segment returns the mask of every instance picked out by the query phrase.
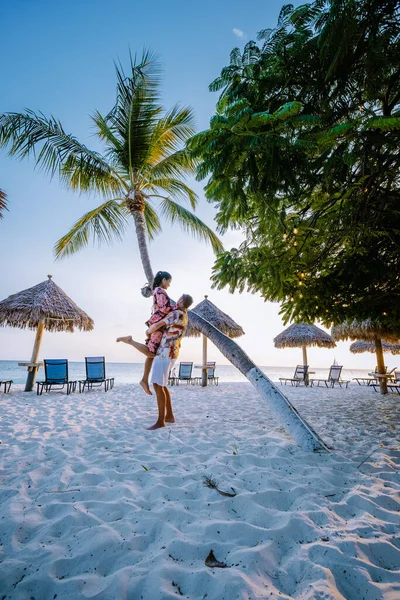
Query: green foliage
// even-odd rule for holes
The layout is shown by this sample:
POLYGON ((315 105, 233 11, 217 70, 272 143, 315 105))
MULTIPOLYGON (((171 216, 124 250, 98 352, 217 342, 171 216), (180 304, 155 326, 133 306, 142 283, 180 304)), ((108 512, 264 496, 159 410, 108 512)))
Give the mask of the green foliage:
POLYGON ((217 207, 217 221, 221 230, 235 228, 243 231, 244 241, 238 248, 219 254, 212 275, 214 287, 260 293, 265 299, 280 302, 283 319, 312 322, 317 320, 327 325, 351 318, 385 320, 388 326, 400 333, 400 186, 399 174, 400 166, 400 32, 398 6, 393 0, 319 0, 297 8, 289 4, 282 9, 276 30, 260 32, 261 47, 250 41, 241 56, 237 50, 232 53, 230 67, 224 69, 211 87, 222 91, 210 128, 191 139, 189 147, 198 161, 198 179, 209 178, 205 188, 207 197, 217 207))

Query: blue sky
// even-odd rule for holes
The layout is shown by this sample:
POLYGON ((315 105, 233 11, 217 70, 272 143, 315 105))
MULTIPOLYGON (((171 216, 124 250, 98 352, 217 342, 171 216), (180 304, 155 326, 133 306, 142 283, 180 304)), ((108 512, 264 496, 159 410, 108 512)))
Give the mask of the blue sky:
MULTIPOLYGON (((87 0, 2 0, 2 32, 0 43, 2 92, 0 98, 0 111, 19 111, 26 107, 59 117, 65 129, 93 148, 101 149, 93 133, 89 116, 96 110, 107 112, 113 104, 115 96, 115 60, 128 64, 129 51, 141 53, 143 47, 150 48, 159 54, 164 70, 163 101, 167 108, 178 102, 194 108, 198 130, 207 128, 218 95, 208 91, 208 85, 229 61, 230 51, 236 46, 241 47, 261 29, 275 26, 282 2, 274 0, 250 0, 246 3, 233 0, 171 1, 87 0)), ((8 193, 10 210, 0 222, 0 252, 1 260, 0 299, 43 281, 48 273, 96 322, 93 333, 44 334, 41 358, 61 356, 80 361, 87 355, 103 353, 112 361, 140 361, 141 357, 129 348, 115 343, 115 337, 128 333, 141 340, 144 334, 144 322, 150 314, 150 303, 138 294, 145 281, 139 259, 133 227, 128 230, 123 243, 101 248, 91 246, 70 259, 54 262, 53 245, 82 214, 99 204, 99 198, 69 192, 34 168, 32 163, 8 158, 4 151, 0 155, 0 186, 8 193)), ((242 325, 247 334, 239 342, 252 358, 261 365, 293 365, 301 360, 301 350, 275 350, 271 340, 283 329, 278 307, 255 296, 211 290, 209 279, 213 262, 211 249, 182 233, 177 225, 173 230, 165 224, 162 235, 149 247, 154 271, 165 269, 172 273, 171 297, 177 297, 183 292, 192 293, 197 304, 207 293, 210 299, 242 325)), ((30 357, 34 332, 0 328, 0 359, 25 359, 30 357)), ((341 343, 335 351, 309 349, 309 361, 312 366, 329 366, 335 356, 340 363, 350 367, 373 366, 374 359, 348 353, 348 343, 341 343)), ((191 182, 199 196, 198 215, 212 227, 215 209, 205 201, 201 183, 191 182)), ((185 340, 180 358, 199 361, 201 357, 201 340, 185 340)), ((240 234, 231 232, 224 237, 225 248, 240 244, 240 234)), ((211 347, 210 358, 226 363, 217 350, 211 347)))

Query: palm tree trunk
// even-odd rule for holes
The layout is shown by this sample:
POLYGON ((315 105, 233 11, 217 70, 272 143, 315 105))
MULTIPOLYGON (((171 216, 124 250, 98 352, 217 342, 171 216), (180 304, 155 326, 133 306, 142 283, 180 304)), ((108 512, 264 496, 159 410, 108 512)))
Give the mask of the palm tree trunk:
POLYGON ((207 321, 190 310, 189 316, 196 328, 214 343, 224 356, 245 375, 257 390, 261 397, 268 403, 276 418, 284 428, 302 448, 315 451, 327 450, 326 446, 322 440, 312 428, 300 415, 296 409, 284 395, 271 381, 251 360, 238 344, 226 336, 207 321))
MULTIPOLYGON (((385 368, 383 352, 381 340, 377 335, 375 338, 375 344, 377 361, 378 373, 381 374, 385 374, 386 370, 385 368)), ((388 394, 387 385, 387 378, 383 377, 379 377, 379 381, 380 389, 381 394, 388 394)))
POLYGON ((142 265, 149 285, 151 287, 154 277, 149 256, 146 235, 144 216, 144 198, 142 193, 135 190, 132 190, 127 197, 126 204, 132 215, 135 223, 136 233, 142 265))

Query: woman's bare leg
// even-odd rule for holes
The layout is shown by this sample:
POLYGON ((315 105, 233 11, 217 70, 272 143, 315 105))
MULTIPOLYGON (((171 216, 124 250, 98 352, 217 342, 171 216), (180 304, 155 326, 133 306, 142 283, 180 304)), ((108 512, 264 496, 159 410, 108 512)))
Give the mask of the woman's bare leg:
POLYGON ((148 380, 155 354, 151 352, 146 345, 138 342, 132 339, 132 336, 126 336, 117 338, 116 342, 123 342, 128 344, 132 346, 147 357, 144 364, 144 371, 142 379, 140 382, 141 386, 147 395, 153 395, 150 389, 148 380))
POLYGON ((163 387, 166 398, 166 407, 165 422, 172 423, 176 422, 175 421, 175 420, 172 408, 171 397, 170 393, 167 387, 163 387))
POLYGON ((141 387, 142 387, 146 394, 151 395, 152 395, 152 393, 149 386, 149 376, 154 358, 154 354, 151 354, 151 358, 149 355, 146 359, 144 363, 144 370, 142 379, 140 382, 141 387))
POLYGON ((147 346, 132 339, 132 336, 126 336, 124 337, 120 337, 115 340, 118 342, 123 342, 128 344, 132 346, 140 352, 148 357, 154 358, 154 353, 150 352, 147 346))
POLYGON ((155 430, 159 428, 165 427, 165 421, 166 401, 165 388, 157 384, 153 384, 156 395, 158 407, 158 418, 156 422, 153 426, 149 427, 148 430, 155 430))

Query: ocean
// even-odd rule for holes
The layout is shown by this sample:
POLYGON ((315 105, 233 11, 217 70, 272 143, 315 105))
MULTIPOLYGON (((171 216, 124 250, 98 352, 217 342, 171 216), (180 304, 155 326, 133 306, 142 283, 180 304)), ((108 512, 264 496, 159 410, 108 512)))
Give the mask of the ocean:
MULTIPOLYGON (((107 376, 114 377, 116 382, 125 383, 137 383, 140 381, 143 369, 143 363, 126 363, 106 362, 106 369, 107 376)), ((17 366, 19 361, 8 361, 0 360, 0 380, 11 379, 17 384, 25 383, 27 373, 26 368, 17 366)), ((246 379, 233 365, 217 365, 216 374, 219 378, 219 382, 237 382, 246 381, 246 379)), ((273 381, 278 381, 280 377, 290 377, 294 374, 295 364, 293 367, 281 366, 260 366, 261 370, 273 381)), ((72 380, 85 379, 85 363, 69 361, 69 378, 72 380)), ((366 376, 368 369, 343 369, 342 374, 342 379, 349 379, 366 376)), ((311 371, 315 371, 317 378, 324 378, 328 376, 329 369, 311 367, 311 371)), ((200 376, 201 370, 193 368, 193 376, 200 376)), ((42 367, 38 373, 38 380, 45 376, 42 367)), ((375 368, 372 365, 373 361, 371 361, 371 369, 375 368)))

